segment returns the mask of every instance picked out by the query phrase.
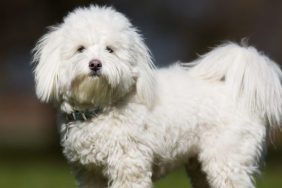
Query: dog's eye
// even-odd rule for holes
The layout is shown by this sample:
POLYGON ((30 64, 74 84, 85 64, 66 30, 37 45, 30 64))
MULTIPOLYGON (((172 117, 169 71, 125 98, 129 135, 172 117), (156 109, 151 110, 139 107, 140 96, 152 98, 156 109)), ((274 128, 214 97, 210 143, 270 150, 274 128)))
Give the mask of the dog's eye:
POLYGON ((107 46, 106 49, 109 53, 113 53, 114 52, 112 48, 107 46))
POLYGON ((85 49, 85 47, 83 46, 79 46, 77 50, 78 53, 82 53, 85 49))

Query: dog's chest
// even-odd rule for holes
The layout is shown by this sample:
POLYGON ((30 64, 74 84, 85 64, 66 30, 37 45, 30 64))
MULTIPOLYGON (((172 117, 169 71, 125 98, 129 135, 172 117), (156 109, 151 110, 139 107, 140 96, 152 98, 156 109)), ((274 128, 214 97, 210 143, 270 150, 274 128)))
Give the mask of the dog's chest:
POLYGON ((62 140, 61 140, 63 148, 63 152, 67 159, 72 162, 78 162, 84 165, 92 163, 93 164, 103 164, 108 154, 107 148, 108 149, 110 144, 108 136, 110 136, 112 133, 111 129, 106 129, 106 127, 100 127, 102 126, 93 122, 84 122, 82 123, 75 123, 68 125, 63 124, 62 127, 66 126, 66 130, 62 134, 62 140))
POLYGON ((142 120, 140 120, 140 117, 126 114, 127 115, 119 114, 118 116, 111 114, 113 115, 104 116, 101 118, 95 118, 89 121, 72 123, 70 125, 62 124, 61 129, 61 141, 63 148, 63 152, 67 159, 71 162, 78 162, 83 165, 87 165, 102 166, 106 165, 108 160, 109 156, 113 156, 117 152, 118 148, 129 145, 132 141, 129 139, 134 137, 138 131, 143 125, 142 120))

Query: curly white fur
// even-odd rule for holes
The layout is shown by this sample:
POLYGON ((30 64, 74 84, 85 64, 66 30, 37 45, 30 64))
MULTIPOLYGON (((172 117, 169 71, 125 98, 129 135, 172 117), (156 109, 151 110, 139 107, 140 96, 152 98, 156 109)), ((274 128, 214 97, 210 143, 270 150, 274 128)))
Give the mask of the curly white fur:
POLYGON ((99 108, 103 111, 88 121, 75 121, 71 123, 62 123, 61 128, 63 152, 73 168, 79 187, 144 188, 152 188, 152 180, 164 175, 178 166, 186 165, 194 187, 231 188, 254 188, 252 176, 257 169, 266 138, 268 124, 272 128, 281 122, 282 101, 281 72, 277 65, 251 47, 242 47, 233 43, 225 44, 216 48, 191 64, 178 64, 162 69, 154 69, 149 52, 141 37, 125 16, 111 8, 91 6, 87 8, 78 8, 67 16, 61 24, 53 28, 40 40, 35 49, 35 75, 37 96, 43 101, 55 103, 64 113, 99 108), (101 74, 94 76, 88 65, 93 58, 102 62, 101 74), (200 165, 193 165, 194 158, 200 165), (108 47, 114 51, 108 52, 108 47))

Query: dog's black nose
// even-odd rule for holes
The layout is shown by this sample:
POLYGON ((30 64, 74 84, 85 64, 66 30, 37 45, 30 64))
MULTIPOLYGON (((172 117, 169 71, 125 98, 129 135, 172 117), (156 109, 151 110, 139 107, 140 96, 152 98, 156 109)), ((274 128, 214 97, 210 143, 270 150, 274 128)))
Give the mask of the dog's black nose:
POLYGON ((95 60, 91 60, 89 63, 89 67, 91 70, 96 72, 97 71, 101 69, 102 68, 102 64, 100 60, 94 59, 95 60))

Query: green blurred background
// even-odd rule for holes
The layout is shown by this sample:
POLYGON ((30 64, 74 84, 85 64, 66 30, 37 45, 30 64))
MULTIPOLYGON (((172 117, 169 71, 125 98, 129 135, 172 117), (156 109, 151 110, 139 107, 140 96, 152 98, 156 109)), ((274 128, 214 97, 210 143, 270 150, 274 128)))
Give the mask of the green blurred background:
MULTIPOLYGON (((167 65, 177 60, 189 61, 223 41, 230 40, 240 42, 242 38, 246 38, 253 45, 279 63, 282 63, 282 0, 276 0, 145 0, 141 1, 125 0, 101 0, 97 1, 83 0, 1 0, 0 5, 0 100, 0 187, 15 188, 70 188, 75 187, 74 179, 60 151, 56 122, 56 110, 49 105, 40 103, 36 98, 34 92, 34 83, 32 75, 32 68, 30 64, 32 58, 31 51, 38 39, 47 31, 46 27, 60 22, 63 16, 77 6, 86 6, 92 3, 103 5, 111 5, 127 15, 136 26, 141 30, 154 57, 155 62, 159 67, 167 65)), ((277 131, 272 137, 265 163, 262 164, 262 174, 256 178, 258 188, 282 188, 282 139, 281 132, 277 131)), ((189 181, 183 169, 179 169, 156 183, 156 188, 180 187, 189 187, 189 181)))

